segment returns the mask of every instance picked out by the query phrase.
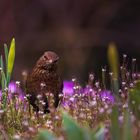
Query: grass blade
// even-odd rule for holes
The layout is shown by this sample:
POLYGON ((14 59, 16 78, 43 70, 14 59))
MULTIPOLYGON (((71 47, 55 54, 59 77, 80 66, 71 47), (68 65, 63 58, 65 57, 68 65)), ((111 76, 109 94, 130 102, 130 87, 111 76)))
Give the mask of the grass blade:
POLYGON ((138 79, 137 83, 136 83, 134 88, 129 90, 129 105, 133 113, 134 113, 138 120, 140 119, 140 111, 139 113, 140 109, 139 111, 140 103, 140 82, 138 79))
POLYGON ((1 84, 2 92, 6 87, 6 79, 4 71, 4 67, 3 60, 3 56, 1 54, 0 63, 0 67, 2 68, 1 71, 1 84))
POLYGON ((0 65, 1 67, 4 72, 4 67, 3 60, 3 56, 1 54, 0 65))
POLYGON ((113 109, 111 116, 111 129, 112 139, 115 140, 121 140, 121 136, 120 132, 119 121, 118 122, 119 112, 117 106, 114 106, 113 109))
POLYGON ((115 95, 117 102, 118 100, 118 96, 119 92, 118 94, 119 88, 119 84, 118 80, 119 72, 119 57, 117 49, 114 43, 110 43, 109 45, 108 52, 108 59, 111 70, 113 73, 112 82, 113 86, 112 84, 113 87, 112 87, 114 95, 115 95))
POLYGON ((119 58, 117 49, 114 43, 110 43, 109 45, 108 52, 108 59, 110 66, 111 70, 113 73, 113 77, 116 79, 118 79, 119 67, 119 58))
POLYGON ((124 131, 123 136, 123 140, 132 140, 132 132, 131 125, 130 114, 128 110, 127 109, 124 113, 124 128, 123 133, 124 131))
POLYGON ((86 140, 85 135, 84 137, 83 129, 78 126, 74 120, 72 120, 70 116, 69 116, 65 113, 63 113, 63 118, 64 122, 63 123, 66 133, 68 140, 86 140))
POLYGON ((96 140, 104 140, 105 138, 105 130, 103 125, 100 125, 98 130, 95 134, 95 136, 96 140))
POLYGON ((56 140, 55 136, 46 130, 39 132, 39 135, 38 135, 36 140, 56 140))
MULTIPOLYGON (((4 44, 4 49, 5 55, 6 67, 6 71, 7 72, 9 72, 7 71, 8 67, 8 48, 7 44, 4 44)), ((7 73, 6 72, 6 74, 6 78, 7 77, 7 73)))

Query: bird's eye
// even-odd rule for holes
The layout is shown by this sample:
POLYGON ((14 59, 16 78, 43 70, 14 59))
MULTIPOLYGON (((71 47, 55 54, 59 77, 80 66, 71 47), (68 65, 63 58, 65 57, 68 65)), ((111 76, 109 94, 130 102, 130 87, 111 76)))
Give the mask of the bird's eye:
POLYGON ((44 59, 47 60, 48 59, 46 55, 44 55, 44 59))

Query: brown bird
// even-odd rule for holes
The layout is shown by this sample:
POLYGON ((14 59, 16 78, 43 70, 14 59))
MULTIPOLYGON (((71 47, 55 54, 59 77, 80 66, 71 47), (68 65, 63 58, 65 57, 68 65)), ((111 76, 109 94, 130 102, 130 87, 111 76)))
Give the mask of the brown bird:
POLYGON ((45 101, 44 111, 45 113, 50 111, 49 110, 48 107, 49 107, 48 100, 46 96, 46 93, 52 93, 54 96, 54 106, 57 107, 60 101, 59 94, 62 93, 63 87, 63 82, 62 82, 57 70, 57 63, 59 59, 58 55, 55 53, 51 51, 47 51, 43 54, 44 55, 40 57, 32 71, 31 74, 28 75, 26 83, 26 91, 28 95, 29 93, 29 101, 32 106, 33 106, 34 110, 38 112, 39 111, 39 107, 37 103, 37 99, 38 95, 41 95, 43 98, 44 103, 45 101))

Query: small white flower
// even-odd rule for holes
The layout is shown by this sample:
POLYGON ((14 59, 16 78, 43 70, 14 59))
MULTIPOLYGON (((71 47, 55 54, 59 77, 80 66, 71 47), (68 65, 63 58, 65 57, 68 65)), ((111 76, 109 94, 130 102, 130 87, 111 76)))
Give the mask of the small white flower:
POLYGON ((15 135, 12 137, 16 140, 20 140, 21 137, 19 135, 15 135))
POLYGON ((16 81, 16 85, 19 86, 20 86, 20 81, 16 81))

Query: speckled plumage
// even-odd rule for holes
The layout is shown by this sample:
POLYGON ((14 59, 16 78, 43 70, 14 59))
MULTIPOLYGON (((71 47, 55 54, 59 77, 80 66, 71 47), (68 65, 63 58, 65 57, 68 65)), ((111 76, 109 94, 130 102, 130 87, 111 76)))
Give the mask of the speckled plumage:
POLYGON ((44 112, 49 112, 48 107, 48 101, 45 95, 47 93, 52 93, 54 96, 54 106, 57 107, 60 101, 59 94, 62 93, 63 88, 63 84, 57 71, 57 62, 59 58, 56 53, 49 51, 48 51, 44 53, 37 62, 31 73, 29 75, 27 79, 26 85, 27 93, 28 94, 30 95, 29 99, 30 103, 34 108, 34 110, 39 111, 39 108, 37 104, 36 103, 37 97, 38 95, 42 95, 43 99, 46 104, 44 110, 44 112), (46 85, 42 87, 41 84, 46 85))

